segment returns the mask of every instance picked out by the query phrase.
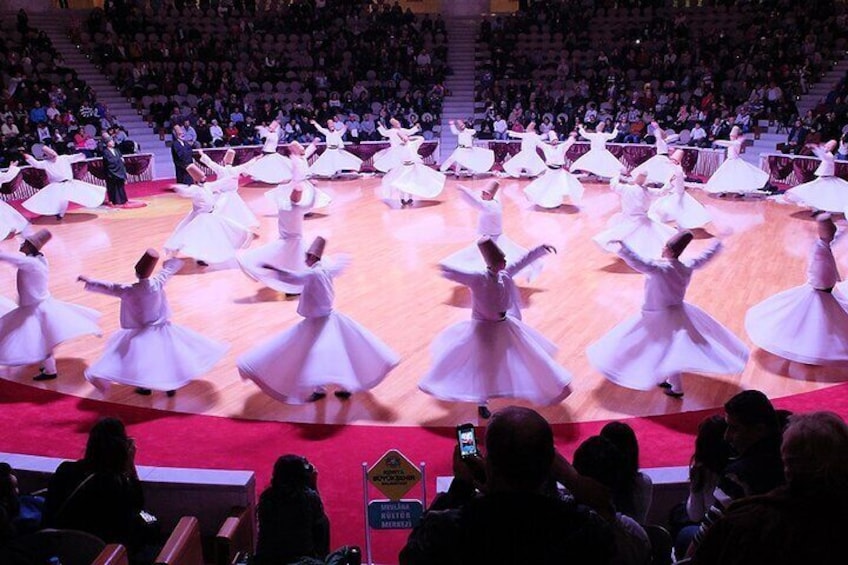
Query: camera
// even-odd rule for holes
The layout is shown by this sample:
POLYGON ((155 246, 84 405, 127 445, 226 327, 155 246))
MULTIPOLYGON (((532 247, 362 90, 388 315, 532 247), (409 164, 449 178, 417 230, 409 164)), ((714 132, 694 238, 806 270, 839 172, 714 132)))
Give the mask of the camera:
POLYGON ((459 444, 460 455, 463 459, 471 457, 475 457, 479 455, 477 440, 474 425, 470 423, 466 423, 456 427, 458 446, 459 444))

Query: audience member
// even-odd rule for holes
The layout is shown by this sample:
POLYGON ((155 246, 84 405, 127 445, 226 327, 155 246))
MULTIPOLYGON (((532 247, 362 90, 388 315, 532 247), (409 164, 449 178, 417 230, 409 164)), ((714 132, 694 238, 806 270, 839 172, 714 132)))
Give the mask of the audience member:
POLYGON ((293 562, 306 557, 325 559, 329 552, 330 525, 317 489, 317 470, 305 458, 295 455, 283 455, 276 461, 270 486, 261 494, 258 507, 258 539, 255 561, 256 565, 274 565, 293 562))
POLYGON ((623 479, 617 489, 613 491, 615 505, 617 510, 640 523, 645 524, 652 498, 653 486, 650 477, 639 471, 639 446, 635 433, 630 426, 622 422, 611 422, 602 428, 600 436, 610 441, 621 453, 623 457, 623 479))

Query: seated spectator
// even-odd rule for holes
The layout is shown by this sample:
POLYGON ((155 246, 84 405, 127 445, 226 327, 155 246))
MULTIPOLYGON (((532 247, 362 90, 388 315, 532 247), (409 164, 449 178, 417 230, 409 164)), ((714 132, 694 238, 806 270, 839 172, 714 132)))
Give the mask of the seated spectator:
MULTIPOLYGON (((593 436, 584 441, 575 451, 573 461, 574 467, 582 476, 594 479, 610 489, 613 493, 621 491, 622 485, 628 481, 624 455, 612 442, 601 436, 593 436)), ((633 518, 618 511, 611 522, 614 539, 615 554, 611 562, 617 565, 645 565, 651 561, 651 545, 646 532, 633 518)))
POLYGON ((12 116, 7 116, 4 124, 0 128, 0 133, 3 136, 4 142, 17 140, 20 136, 20 131, 12 116))
POLYGON ((571 500, 565 500, 545 490, 551 479, 560 482, 574 494, 577 500, 595 501, 596 507, 603 507, 606 515, 611 516, 609 494, 598 495, 592 492, 595 481, 581 477, 554 449, 552 428, 538 413, 528 408, 508 407, 493 414, 486 432, 486 456, 484 462, 478 459, 462 460, 456 448, 454 454, 454 478, 448 493, 436 499, 411 534, 399 557, 401 565, 435 564, 448 565, 487 563, 568 563, 597 564, 610 562, 612 541, 610 526, 597 515, 571 500), (482 481, 481 494, 475 494, 475 481, 482 481))
POLYGON ((809 132, 800 119, 796 119, 787 136, 787 140, 780 149, 783 153, 794 154, 798 154, 805 148, 805 141, 809 132))
POLYGON ((258 539, 255 561, 256 565, 274 565, 293 562, 308 557, 324 560, 329 552, 330 525, 317 489, 317 471, 305 458, 295 455, 283 455, 276 461, 270 486, 261 494, 258 507, 258 539))
POLYGON ((14 538, 17 534, 15 522, 19 514, 20 507, 18 486, 17 479, 8 463, 0 462, 0 545, 14 538))
POLYGON ((694 564, 737 565, 759 563, 774 565, 839 563, 845 559, 845 533, 848 528, 848 515, 844 510, 848 504, 848 426, 842 418, 832 412, 816 412, 791 417, 783 438, 781 453, 787 484, 761 496, 754 496, 733 504, 708 532, 694 557, 694 564))
POLYGON ((66 461, 60 464, 49 482, 44 511, 44 527, 74 529, 91 533, 107 543, 119 543, 127 547, 132 556, 153 553, 148 544, 155 541, 140 516, 144 503, 142 490, 134 462, 136 450, 134 441, 127 436, 123 422, 114 418, 103 418, 96 423, 90 432, 83 459, 78 461, 66 461))
POLYGON ((689 551, 695 550, 712 525, 721 517, 732 502, 753 495, 764 494, 784 483, 783 466, 780 456, 781 432, 777 415, 769 399, 761 391, 749 390, 737 394, 724 405, 726 426, 725 438, 736 455, 723 470, 714 493, 714 501, 702 519, 689 551))
POLYGON ((694 126, 691 131, 690 143, 692 146, 705 148, 710 146, 710 142, 706 131, 700 122, 695 122, 694 126))
POLYGON ((209 128, 209 131, 211 139, 211 145, 214 147, 220 147, 224 145, 224 131, 220 126, 217 119, 213 119, 209 128))
POLYGON ((644 524, 646 520, 652 498, 653 486, 650 477, 639 471, 639 450, 638 441, 633 430, 628 424, 621 422, 610 422, 601 429, 600 436, 610 441, 621 453, 623 457, 623 479, 619 489, 613 491, 614 501, 617 511, 629 516, 638 522, 644 524))

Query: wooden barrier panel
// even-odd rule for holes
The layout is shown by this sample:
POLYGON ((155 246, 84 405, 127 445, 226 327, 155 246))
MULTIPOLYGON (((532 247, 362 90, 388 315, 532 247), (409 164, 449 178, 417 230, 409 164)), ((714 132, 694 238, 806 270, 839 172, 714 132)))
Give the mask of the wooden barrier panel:
POLYGON ((243 552, 253 553, 255 536, 254 517, 250 508, 233 508, 231 516, 226 519, 219 530, 215 542, 215 565, 230 565, 237 554, 243 552))
POLYGON ((204 565, 199 523, 196 517, 186 516, 179 521, 160 552, 155 561, 155 565, 204 565))
POLYGON ((129 565, 126 549, 123 545, 117 544, 108 544, 91 564, 92 565, 129 565))

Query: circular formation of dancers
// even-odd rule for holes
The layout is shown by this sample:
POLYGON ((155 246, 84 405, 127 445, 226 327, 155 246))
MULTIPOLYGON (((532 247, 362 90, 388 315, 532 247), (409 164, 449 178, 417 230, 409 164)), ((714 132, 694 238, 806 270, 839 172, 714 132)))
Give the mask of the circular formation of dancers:
MULTIPOLYGON (((363 161, 345 149, 342 131, 329 122, 327 129, 312 123, 326 139, 325 149, 316 159, 317 145, 289 144, 287 157, 277 153, 279 123, 262 128, 266 139, 261 155, 234 167, 235 150, 228 150, 219 164, 200 151, 198 161, 216 175, 212 181, 197 163, 188 164, 173 189, 193 204, 162 247, 167 256, 158 272, 159 252, 149 248, 134 265, 135 283, 119 284, 78 276, 86 290, 120 298, 120 329, 108 339, 102 356, 85 371, 85 378, 103 392, 113 383, 134 387, 140 395, 162 390, 170 395, 214 367, 229 347, 173 322, 164 286, 189 257, 202 266, 236 260, 245 275, 278 292, 297 297, 300 322, 237 357, 238 374, 278 401, 294 404, 318 401, 332 389, 341 400, 376 386, 400 363, 400 356, 370 330, 334 308, 334 280, 351 263, 347 254, 325 255, 328 241, 321 236, 308 243, 303 240, 303 220, 310 211, 331 205, 331 198, 309 181, 311 177, 332 178, 359 170, 363 161), (260 221, 238 193, 240 175, 274 187, 264 195, 276 214, 279 239, 248 251, 260 221)), ((553 132, 540 136, 531 122, 524 131, 507 132, 522 141, 518 152, 502 165, 506 176, 533 179, 522 191, 530 202, 544 209, 580 204, 585 190, 580 172, 609 180, 609 189, 620 197, 621 209, 592 240, 645 276, 644 300, 639 313, 617 325, 586 350, 591 364, 611 382, 639 391, 660 387, 671 397, 683 397, 682 373, 742 373, 750 354, 746 345, 710 315, 684 299, 694 271, 715 258, 723 245, 716 239, 699 255, 684 254, 694 233, 712 221, 707 210, 688 193, 682 148, 669 153, 676 136, 653 124, 657 154, 627 174, 626 168, 604 145, 617 134, 579 129, 562 142, 553 132), (579 135, 591 141, 589 150, 568 166, 566 154, 579 135)), ((457 195, 478 214, 477 239, 439 262, 442 276, 471 290, 471 319, 448 327, 432 341, 432 366, 419 382, 419 389, 442 400, 477 404, 480 417, 489 417, 488 400, 507 396, 546 406, 560 402, 570 393, 571 374, 554 360, 556 345, 522 320, 516 276, 532 280, 555 248, 545 242, 526 250, 504 235, 499 181, 491 179, 480 192, 458 184, 457 195)), ((822 162, 813 181, 788 190, 785 199, 812 208, 819 226, 809 265, 807 284, 776 294, 750 309, 745 318, 746 331, 756 346, 792 361, 816 365, 848 362, 848 293, 840 293, 840 278, 831 248, 837 232, 831 213, 844 213, 848 207, 848 183, 834 175, 834 141, 814 148, 822 162)), ((48 288, 49 266, 42 251, 53 237, 47 229, 36 230, 12 207, 0 201, 0 232, 21 234, 20 254, 0 253, 0 260, 17 268, 18 303, 0 299, 0 366, 38 365, 38 382, 58 377, 53 351, 58 344, 82 335, 100 335, 99 312, 52 298, 48 288)), ((418 150, 424 139, 395 121, 381 131, 390 145, 373 156, 374 167, 383 173, 377 195, 391 206, 407 207, 442 194, 448 172, 474 176, 492 171, 494 152, 473 145, 474 129, 462 122, 450 122, 459 145, 438 170, 425 164, 418 150)), ((80 156, 60 156, 46 149, 42 162, 26 155, 27 163, 47 172, 48 184, 22 204, 32 213, 62 218, 71 201, 90 208, 102 204, 106 189, 73 178, 70 164, 80 156)), ((736 130, 725 143, 729 156, 703 187, 708 193, 746 195, 763 189, 769 175, 739 159, 744 137, 736 130)), ((17 162, 0 175, 3 183, 18 174, 17 162)))

